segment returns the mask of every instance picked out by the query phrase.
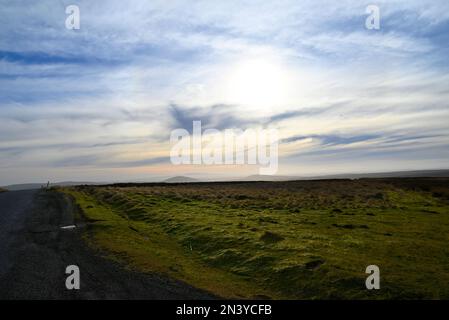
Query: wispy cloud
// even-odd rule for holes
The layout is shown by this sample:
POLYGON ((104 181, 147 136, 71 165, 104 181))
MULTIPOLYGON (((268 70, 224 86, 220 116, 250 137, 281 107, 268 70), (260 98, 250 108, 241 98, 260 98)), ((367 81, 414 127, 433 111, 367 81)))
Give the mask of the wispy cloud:
POLYGON ((170 130, 180 127, 190 130, 193 120, 201 120, 204 128, 224 129, 274 125, 280 129, 282 141, 280 173, 320 172, 324 170, 350 171, 359 165, 360 171, 376 162, 376 169, 445 167, 449 165, 447 154, 449 131, 446 119, 449 115, 449 82, 447 58, 449 54, 449 2, 442 0, 426 3, 419 1, 376 1, 381 10, 381 30, 365 30, 366 2, 340 1, 189 1, 75 1, 81 11, 81 30, 65 29, 65 7, 74 1, 3 1, 0 5, 0 146, 0 184, 46 176, 67 178, 62 169, 70 167, 78 175, 93 175, 92 180, 126 176, 126 170, 154 168, 151 174, 166 172, 170 130), (254 58, 276 62, 285 74, 287 90, 280 101, 262 106, 249 106, 229 98, 229 75, 238 65, 254 58))

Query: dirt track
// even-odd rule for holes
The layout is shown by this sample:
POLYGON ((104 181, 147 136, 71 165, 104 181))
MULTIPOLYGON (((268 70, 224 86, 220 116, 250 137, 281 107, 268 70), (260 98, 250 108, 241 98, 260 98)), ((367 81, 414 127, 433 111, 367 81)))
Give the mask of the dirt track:
POLYGON ((122 266, 101 257, 100 253, 88 248, 80 237, 88 226, 81 221, 74 221, 72 203, 61 194, 50 191, 17 191, 0 194, 0 299, 212 299, 211 295, 186 284, 156 275, 136 273, 125 270, 122 266), (76 265, 80 268, 81 290, 67 290, 65 286, 66 275, 65 270, 68 265, 76 265), (74 224, 78 225, 77 229, 64 230, 59 227, 74 224))

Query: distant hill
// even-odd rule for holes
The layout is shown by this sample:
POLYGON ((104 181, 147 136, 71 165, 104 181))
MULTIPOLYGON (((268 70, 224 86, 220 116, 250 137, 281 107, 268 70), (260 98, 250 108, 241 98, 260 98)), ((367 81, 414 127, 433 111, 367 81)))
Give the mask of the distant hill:
POLYGON ((241 181, 283 181, 298 180, 302 180, 306 179, 303 177, 291 176, 271 175, 251 175, 249 176, 244 178, 238 179, 241 181))
POLYGON ((190 177, 184 176, 174 176, 176 177, 172 177, 165 180, 162 182, 169 183, 184 183, 201 182, 198 180, 190 177))
POLYGON ((409 178, 414 177, 418 178, 427 177, 449 177, 449 170, 417 170, 413 171, 402 171, 388 172, 372 173, 350 174, 343 174, 329 175, 319 176, 308 178, 311 179, 349 179, 372 178, 409 178))
POLYGON ((28 184, 17 184, 5 186, 1 187, 3 188, 10 191, 27 190, 35 189, 39 189, 43 184, 34 183, 30 183, 28 184))
POLYGON ((449 170, 416 170, 414 171, 402 171, 390 172, 370 173, 350 174, 352 173, 344 174, 325 175, 319 176, 311 176, 307 177, 301 176, 261 175, 253 175, 235 180, 233 181, 281 181, 304 180, 331 179, 349 179, 372 178, 401 178, 414 177, 418 178, 427 177, 449 177, 449 170))
MULTIPOLYGON (((43 186, 47 185, 46 181, 45 183, 34 183, 20 184, 16 184, 0 187, 2 188, 11 191, 28 190, 39 189, 43 186)), ((101 184, 99 183, 87 182, 83 182, 63 181, 65 182, 50 183, 50 186, 69 186, 84 185, 101 184)))
MULTIPOLYGON (((427 177, 431 178, 440 177, 449 177, 449 169, 445 169, 443 170, 425 170, 403 171, 372 173, 362 173, 352 174, 354 173, 315 176, 311 176, 307 177, 303 176, 261 175, 252 175, 242 178, 235 178, 212 180, 217 182, 228 181, 281 181, 304 180, 331 179, 350 179, 373 178, 422 178, 427 177)), ((42 183, 38 183, 16 184, 0 187, 0 193, 3 188, 8 191, 39 189, 47 184, 46 182, 42 183)), ((210 181, 208 180, 200 180, 185 176, 175 176, 162 181, 165 183, 191 183, 205 181, 210 181)), ((65 186, 88 185, 103 185, 108 183, 90 182, 63 181, 65 182, 50 183, 50 186, 65 186)))

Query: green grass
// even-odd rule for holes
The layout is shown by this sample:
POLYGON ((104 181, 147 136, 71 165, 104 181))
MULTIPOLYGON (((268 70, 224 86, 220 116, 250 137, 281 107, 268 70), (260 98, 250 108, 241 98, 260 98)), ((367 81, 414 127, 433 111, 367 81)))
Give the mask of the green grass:
POLYGON ((162 273, 225 297, 253 298, 258 296, 295 299, 334 299, 449 298, 449 207, 448 202, 425 191, 399 187, 380 181, 323 181, 268 183, 161 185, 134 187, 99 187, 67 188, 63 191, 73 195, 87 217, 93 221, 90 236, 85 238, 91 245, 104 249, 109 257, 138 270, 162 273), (381 272, 381 290, 368 291, 365 287, 365 268, 372 264, 379 265, 381 272))

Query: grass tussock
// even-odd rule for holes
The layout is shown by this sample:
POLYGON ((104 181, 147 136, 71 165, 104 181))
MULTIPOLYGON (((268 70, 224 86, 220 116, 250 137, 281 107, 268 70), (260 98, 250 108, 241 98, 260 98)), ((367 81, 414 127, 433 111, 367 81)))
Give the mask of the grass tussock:
POLYGON ((84 187, 62 189, 74 197, 87 218, 93 221, 87 240, 91 245, 104 249, 108 256, 138 270, 163 273, 225 297, 244 298, 260 297, 300 299, 309 298, 348 299, 425 298, 449 298, 449 218, 448 181, 420 180, 402 182, 398 179, 361 180, 355 180, 237 183, 221 183, 84 187), (379 265, 381 272, 381 290, 369 291, 365 289, 366 267, 372 264, 379 265))

